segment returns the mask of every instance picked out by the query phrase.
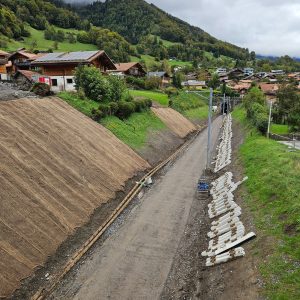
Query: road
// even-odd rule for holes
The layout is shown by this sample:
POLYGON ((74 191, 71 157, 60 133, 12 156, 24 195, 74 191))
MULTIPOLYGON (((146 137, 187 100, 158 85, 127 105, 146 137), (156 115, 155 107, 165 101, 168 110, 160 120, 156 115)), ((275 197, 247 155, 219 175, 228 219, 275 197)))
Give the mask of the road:
MULTIPOLYGON (((184 232, 190 210, 196 191, 197 182, 206 166, 206 151, 207 131, 204 130, 170 168, 153 186, 144 196, 141 201, 130 213, 120 228, 107 238, 102 245, 95 249, 85 261, 79 266, 75 276, 64 281, 61 287, 59 287, 49 299, 75 299, 79 300, 124 299, 159 299, 170 270, 177 247, 184 232)), ((213 124, 212 145, 216 144, 222 118, 218 117, 213 124)))
POLYGON ((288 148, 294 148, 300 150, 300 141, 289 141, 291 142, 283 141, 279 141, 279 142, 288 146, 290 147, 288 148))

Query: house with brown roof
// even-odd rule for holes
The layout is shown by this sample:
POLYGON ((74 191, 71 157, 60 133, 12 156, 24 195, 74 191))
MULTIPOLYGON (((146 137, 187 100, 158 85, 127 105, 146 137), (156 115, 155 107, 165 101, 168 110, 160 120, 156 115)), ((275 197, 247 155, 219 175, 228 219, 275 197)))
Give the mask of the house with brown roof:
POLYGON ((49 85, 50 85, 50 78, 39 73, 33 71, 27 70, 18 70, 14 76, 14 79, 18 86, 25 90, 29 90, 35 82, 45 83, 49 85))
POLYGON ((110 70, 109 72, 112 74, 117 75, 122 77, 129 76, 141 77, 145 77, 147 73, 144 69, 142 65, 138 62, 131 62, 127 63, 123 63, 115 64, 116 70, 110 70))
POLYGON ((0 80, 9 80, 10 78, 8 71, 9 71, 9 66, 11 66, 11 62, 8 61, 8 58, 10 54, 7 52, 0 50, 0 80))
POLYGON ((74 73, 76 68, 80 65, 95 66, 101 73, 106 73, 110 70, 116 70, 117 68, 108 56, 104 51, 79 51, 77 52, 72 52, 50 53, 43 56, 35 60, 32 64, 40 73, 46 77, 49 77, 51 81, 51 90, 55 92, 64 91, 62 90, 71 91, 75 90, 74 73))
POLYGON ((263 83, 259 83, 259 88, 263 91, 265 95, 270 96, 275 96, 277 92, 279 89, 279 85, 277 84, 263 83))
POLYGON ((30 70, 32 66, 33 65, 31 65, 33 61, 47 54, 43 53, 39 53, 37 54, 26 51, 24 48, 18 50, 9 56, 9 59, 12 63, 12 67, 10 71, 11 74, 15 74, 18 70, 30 70))

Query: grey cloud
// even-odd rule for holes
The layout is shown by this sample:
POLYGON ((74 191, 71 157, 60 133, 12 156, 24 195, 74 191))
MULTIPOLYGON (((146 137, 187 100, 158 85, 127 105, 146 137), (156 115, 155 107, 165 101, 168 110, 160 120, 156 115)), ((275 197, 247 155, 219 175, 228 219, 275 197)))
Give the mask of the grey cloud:
POLYGON ((288 0, 284 1, 280 0, 207 0, 152 0, 148 0, 157 6, 186 21, 205 30, 212 35, 221 39, 255 51, 258 53, 268 55, 282 55, 286 54, 299 57, 300 53, 300 4, 298 0, 288 0))

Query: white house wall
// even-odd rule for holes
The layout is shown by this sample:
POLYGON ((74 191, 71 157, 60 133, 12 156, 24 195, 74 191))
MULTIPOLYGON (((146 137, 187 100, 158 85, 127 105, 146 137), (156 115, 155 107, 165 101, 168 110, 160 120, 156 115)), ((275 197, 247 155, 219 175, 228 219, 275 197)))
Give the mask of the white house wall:
POLYGON ((56 93, 58 92, 65 91, 75 91, 75 85, 74 76, 50 76, 51 80, 51 90, 56 93), (52 84, 52 80, 55 79, 57 80, 57 86, 53 86, 52 84), (67 83, 68 78, 69 79, 72 79, 73 82, 71 83, 67 83))
POLYGON ((4 73, 0 73, 0 80, 6 81, 10 79, 8 74, 4 73))

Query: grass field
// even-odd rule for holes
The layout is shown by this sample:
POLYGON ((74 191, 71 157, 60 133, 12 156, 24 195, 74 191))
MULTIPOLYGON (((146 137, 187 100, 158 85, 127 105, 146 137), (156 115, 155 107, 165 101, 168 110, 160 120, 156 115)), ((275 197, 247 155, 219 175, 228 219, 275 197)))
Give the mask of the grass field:
MULTIPOLYGON (((85 44, 77 42, 72 44, 67 41, 62 42, 58 44, 58 49, 54 50, 53 47, 54 41, 46 40, 44 37, 44 31, 37 30, 27 25, 26 29, 30 32, 31 36, 23 39, 25 41, 19 41, 11 40, 7 43, 8 45, 6 49, 8 51, 13 51, 19 48, 25 47, 27 49, 31 49, 33 45, 33 42, 36 42, 36 47, 35 45, 34 49, 44 50, 51 48, 56 52, 61 51, 80 51, 97 50, 97 46, 90 44, 85 44)), ((60 29, 66 32, 78 33, 78 30, 70 29, 64 29, 55 27, 56 29, 60 29)))
POLYGON ((288 134, 289 132, 289 130, 288 125, 274 124, 272 124, 271 127, 270 131, 275 134, 288 134))
POLYGON ((246 182, 247 191, 244 197, 253 214, 259 240, 263 245, 258 244, 257 250, 257 254, 260 261, 259 269, 264 281, 264 294, 269 299, 296 300, 300 299, 300 152, 289 152, 287 147, 276 142, 277 141, 267 139, 259 134, 247 121, 245 111, 240 108, 233 112, 234 118, 244 125, 247 134, 244 143, 240 149, 240 156, 244 167, 245 173, 250 179, 246 182))
MULTIPOLYGON (((160 62, 156 61, 154 57, 149 55, 141 55, 141 58, 135 57, 136 56, 131 56, 131 61, 134 62, 140 62, 141 60, 145 61, 147 68, 148 68, 152 65, 159 63, 160 62)), ((168 60, 168 62, 170 65, 171 66, 190 66, 193 64, 190 62, 178 60, 168 60)))
MULTIPOLYGON (((162 121, 157 117, 149 110, 144 112, 132 114, 128 119, 122 120, 114 116, 108 116, 102 119, 101 119, 100 123, 103 125, 125 143, 134 149, 138 149, 142 148, 145 144, 149 133, 158 130, 160 130, 166 127, 162 121)), ((99 108, 99 103, 88 99, 82 99, 78 97, 76 93, 62 92, 59 95, 60 98, 64 100, 73 107, 87 116, 91 117, 91 110, 99 108)))
POLYGON ((134 97, 141 97, 148 98, 152 100, 157 102, 163 106, 168 106, 169 100, 167 95, 163 93, 159 92, 148 91, 140 90, 129 90, 130 94, 134 97))

